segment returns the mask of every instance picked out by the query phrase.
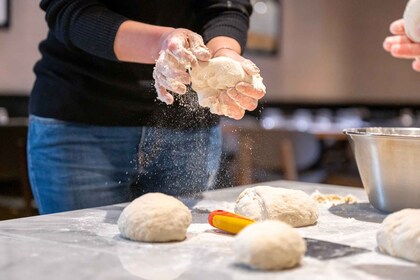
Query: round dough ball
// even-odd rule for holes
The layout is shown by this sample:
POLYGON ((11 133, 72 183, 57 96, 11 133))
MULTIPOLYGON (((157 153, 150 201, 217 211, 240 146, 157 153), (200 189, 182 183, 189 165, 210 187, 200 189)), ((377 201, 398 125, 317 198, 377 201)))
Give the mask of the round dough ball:
POLYGON ((306 250, 306 243, 296 230, 287 224, 279 221, 264 221, 257 222, 248 226, 244 229, 235 237, 234 248, 235 256, 238 261, 254 268, 265 270, 278 270, 297 266, 300 262, 306 250))
POLYGON ((298 227, 310 225, 316 223, 318 216, 318 208, 317 204, 309 195, 302 191, 282 188, 278 188, 267 186, 258 186, 256 187, 248 188, 243 191, 236 200, 235 209, 235 213, 245 216, 257 221, 264 220, 279 220, 287 223, 294 227, 298 227))
POLYGON ((381 227, 376 236, 378 246, 381 251, 392 256, 398 257, 415 262, 420 263, 420 209, 403 209, 388 216, 382 223, 381 227))
POLYGON ((192 220, 192 216, 190 211, 182 202, 175 198, 161 193, 148 193, 132 201, 122 212, 118 220, 118 226, 122 236, 131 240, 147 242, 160 242, 179 241, 185 239, 187 230, 192 220))
POLYGON ((404 12, 403 19, 404 19, 405 31, 408 37, 412 40, 416 42, 420 43, 420 0, 410 0, 407 4, 404 12))

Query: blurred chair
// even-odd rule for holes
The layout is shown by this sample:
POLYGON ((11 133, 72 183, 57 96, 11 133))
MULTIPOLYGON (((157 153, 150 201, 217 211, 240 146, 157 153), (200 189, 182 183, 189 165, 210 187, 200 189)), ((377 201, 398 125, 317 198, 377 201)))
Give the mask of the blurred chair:
POLYGON ((29 182, 27 170, 26 148, 26 144, 28 124, 28 106, 29 98, 28 94, 16 93, 0 94, 0 107, 6 110, 7 114, 7 118, 2 115, 0 125, 0 185, 19 189, 16 190, 23 199, 24 203, 24 214, 29 214, 33 212, 32 203, 32 194, 29 182))
POLYGON ((32 203, 32 195, 29 182, 27 168, 26 150, 27 128, 26 120, 21 119, 18 123, 12 121, 8 124, 0 125, 0 182, 4 184, 9 184, 18 187, 24 201, 24 209, 25 213, 30 213, 32 208, 31 201, 32 203))
POLYGON ((321 157, 321 145, 317 138, 312 134, 295 130, 279 129, 280 128, 268 130, 260 127, 260 126, 248 123, 244 125, 226 126, 224 128, 225 135, 230 132, 231 136, 236 135, 237 148, 235 158, 235 179, 237 185, 242 185, 275 179, 280 179, 311 182, 322 182, 326 176, 326 171, 320 168, 313 168, 321 157))

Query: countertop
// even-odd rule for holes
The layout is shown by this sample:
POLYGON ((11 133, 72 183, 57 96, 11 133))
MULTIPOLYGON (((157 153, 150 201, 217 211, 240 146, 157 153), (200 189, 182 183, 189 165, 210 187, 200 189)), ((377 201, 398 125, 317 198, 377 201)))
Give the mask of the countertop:
POLYGON ((299 267, 279 272, 268 272, 253 270, 235 262, 231 247, 234 237, 214 229, 206 223, 207 215, 201 206, 218 207, 230 207, 238 195, 246 186, 207 192, 199 199, 182 199, 193 211, 193 224, 188 228, 187 240, 180 242, 154 244, 129 241, 120 237, 116 222, 125 204, 114 205, 50 215, 39 216, 0 222, 0 279, 46 279, 62 280, 71 279, 217 279, 402 279, 420 279, 420 265, 381 254, 377 250, 375 236, 380 224, 387 215, 374 209, 368 202, 363 189, 285 181, 276 181, 258 185, 264 185, 300 189, 310 194, 316 190, 325 193, 333 193, 343 195, 352 194, 358 198, 361 203, 320 208, 320 216, 316 225, 297 229, 301 235, 310 240, 322 240, 350 246, 357 249, 355 254, 345 256, 339 255, 322 258, 307 253, 299 267))

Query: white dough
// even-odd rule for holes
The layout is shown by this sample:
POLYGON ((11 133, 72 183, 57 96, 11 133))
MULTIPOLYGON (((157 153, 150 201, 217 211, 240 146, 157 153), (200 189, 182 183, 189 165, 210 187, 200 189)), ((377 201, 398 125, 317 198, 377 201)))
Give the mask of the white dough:
POLYGON ((261 222, 257 222, 248 226, 244 229, 235 237, 234 248, 235 256, 238 261, 254 268, 265 270, 278 270, 297 266, 300 262, 306 250, 306 243, 296 230, 287 224, 279 221, 265 221, 261 222))
POLYGON ((198 65, 191 69, 191 76, 192 88, 197 92, 199 104, 204 107, 214 108, 216 102, 219 102, 218 98, 220 94, 220 91, 226 90, 229 88, 233 88, 239 82, 246 82, 252 84, 257 88, 265 91, 265 87, 259 74, 251 76, 246 74, 240 63, 228 57, 218 57, 211 59, 207 62, 199 62, 198 65))
POLYGON ((230 58, 226 57, 218 57, 212 59, 207 62, 201 62, 191 70, 192 83, 193 89, 202 89, 209 88, 217 90, 223 90, 235 86, 238 82, 242 81, 251 82, 251 78, 247 76, 240 63, 230 58))
POLYGON ((185 239, 187 230, 192 220, 192 216, 190 211, 182 202, 175 198, 161 193, 148 193, 132 201, 122 212, 118 220, 118 225, 121 235, 126 238, 137 241, 150 242, 160 242, 179 241, 185 239))
POLYGON ((294 227, 298 227, 310 225, 316 223, 318 216, 318 208, 317 204, 309 195, 302 191, 282 188, 278 188, 267 186, 258 186, 256 187, 248 188, 243 191, 236 200, 235 213, 245 216, 257 221, 264 220, 279 220, 287 223, 294 227))
POLYGON ((398 257, 415 262, 420 263, 420 209, 404 209, 390 215, 386 218, 384 220, 380 229, 377 233, 377 243, 380 250, 381 251, 392 256, 398 257))
POLYGON ((405 31, 408 37, 412 40, 416 42, 420 43, 420 0, 410 0, 407 4, 404 12, 403 19, 404 19, 405 31))

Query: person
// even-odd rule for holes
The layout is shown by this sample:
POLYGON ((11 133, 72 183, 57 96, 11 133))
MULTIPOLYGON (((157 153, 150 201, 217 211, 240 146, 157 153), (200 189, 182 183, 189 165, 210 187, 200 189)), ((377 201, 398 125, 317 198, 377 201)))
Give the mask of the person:
MULTIPOLYGON (((405 32, 404 21, 402 18, 391 23, 390 28, 390 32, 394 35, 387 37, 384 41, 383 46, 385 50, 389 52, 393 56, 399 58, 409 59, 413 59, 412 68, 416 71, 420 72, 420 43, 412 42, 407 36, 405 32)), ((419 31, 420 33, 420 26, 419 31)))
MULTIPOLYGON (((192 194, 214 187, 221 151, 221 131, 219 125, 219 116, 211 114, 208 109, 195 106, 194 95, 188 93, 189 76, 184 67, 219 56, 226 56, 238 61, 249 75, 260 72, 254 63, 242 57, 252 7, 248 0, 146 1, 142 0, 111 1, 107 0, 42 0, 39 5, 44 11, 49 30, 47 38, 38 45, 42 56, 34 67, 36 78, 30 97, 30 113, 27 152, 30 182, 40 214, 44 214, 125 202, 147 192, 162 192, 172 195, 192 194), (170 67, 154 69, 154 63, 161 53, 169 53, 176 62, 170 67), (172 105, 167 105, 159 100, 171 101, 172 105), (152 75, 155 75, 156 92, 152 75)), ((228 116, 238 119, 242 117, 239 108, 253 110, 264 93, 247 83, 239 83, 228 93, 222 92, 228 116)))

